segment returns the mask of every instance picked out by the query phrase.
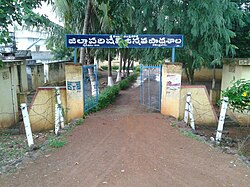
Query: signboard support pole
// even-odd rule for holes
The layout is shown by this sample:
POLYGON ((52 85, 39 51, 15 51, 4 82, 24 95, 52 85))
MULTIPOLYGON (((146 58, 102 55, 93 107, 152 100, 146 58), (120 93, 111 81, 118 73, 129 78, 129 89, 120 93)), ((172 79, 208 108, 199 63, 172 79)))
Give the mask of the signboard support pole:
POLYGON ((172 48, 172 64, 174 64, 175 58, 175 48, 172 48))

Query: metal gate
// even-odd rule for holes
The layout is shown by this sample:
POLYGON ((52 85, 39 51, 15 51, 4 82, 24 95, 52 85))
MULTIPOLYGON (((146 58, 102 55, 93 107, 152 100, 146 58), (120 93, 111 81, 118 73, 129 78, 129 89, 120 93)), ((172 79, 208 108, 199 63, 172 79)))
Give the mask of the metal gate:
POLYGON ((162 77, 161 79, 162 71, 162 67, 161 65, 157 66, 147 66, 141 65, 140 68, 140 82, 141 80, 140 89, 140 100, 141 104, 146 106, 148 108, 155 110, 160 111, 161 105, 161 91, 162 77))
POLYGON ((90 65, 86 66, 82 66, 83 78, 83 88, 84 108, 84 112, 87 112, 93 108, 97 106, 98 102, 98 91, 99 93, 98 86, 98 78, 97 74, 96 65, 90 65))

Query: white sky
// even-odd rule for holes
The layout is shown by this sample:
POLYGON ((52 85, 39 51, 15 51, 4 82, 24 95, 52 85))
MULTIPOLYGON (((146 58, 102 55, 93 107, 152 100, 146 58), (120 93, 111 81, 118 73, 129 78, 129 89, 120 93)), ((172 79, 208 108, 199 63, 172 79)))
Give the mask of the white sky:
POLYGON ((63 26, 63 23, 59 21, 59 18, 57 17, 55 12, 53 12, 53 8, 52 5, 48 5, 44 2, 42 2, 42 7, 33 11, 36 13, 43 14, 47 15, 47 16, 51 21, 60 25, 63 26))

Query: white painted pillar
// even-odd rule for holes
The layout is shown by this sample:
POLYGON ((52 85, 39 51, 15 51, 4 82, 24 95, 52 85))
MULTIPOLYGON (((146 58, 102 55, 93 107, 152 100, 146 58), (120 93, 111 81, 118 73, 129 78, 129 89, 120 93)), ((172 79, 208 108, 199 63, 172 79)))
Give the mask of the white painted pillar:
POLYGON ((117 74, 116 82, 120 82, 121 80, 121 72, 119 70, 117 74))
MULTIPOLYGON (((55 111, 59 110, 58 111, 58 117, 59 123, 62 129, 63 127, 64 129, 64 119, 62 109, 62 104, 60 96, 60 88, 58 87, 56 87, 56 95, 57 103, 57 107, 55 107, 55 111)), ((55 122, 56 124, 56 121, 55 122)))
POLYGON ((188 124, 188 120, 190 117, 190 125, 193 130, 195 130, 194 116, 193 113, 193 106, 191 100, 191 93, 189 92, 187 93, 186 102, 184 116, 184 122, 188 124))
POLYGON ((226 112, 228 105, 228 97, 224 97, 223 100, 221 109, 220 114, 219 121, 217 129, 216 137, 215 139, 216 141, 220 141, 221 140, 223 128, 225 119, 226 112))
POLYGON ((189 104, 191 99, 191 94, 189 91, 186 95, 186 101, 184 115, 184 122, 187 123, 188 123, 189 108, 189 104))
POLYGON ((110 87, 114 85, 114 83, 113 78, 109 76, 108 79, 108 86, 110 86, 110 87))
POLYGON ((57 136, 60 128, 60 124, 59 120, 60 118, 58 104, 55 104, 55 133, 57 136))
POLYGON ((28 146, 30 147, 34 145, 32 134, 30 123, 29 117, 27 109, 27 107, 26 103, 22 103, 21 106, 21 108, 23 119, 25 129, 26 135, 28 142, 28 146))

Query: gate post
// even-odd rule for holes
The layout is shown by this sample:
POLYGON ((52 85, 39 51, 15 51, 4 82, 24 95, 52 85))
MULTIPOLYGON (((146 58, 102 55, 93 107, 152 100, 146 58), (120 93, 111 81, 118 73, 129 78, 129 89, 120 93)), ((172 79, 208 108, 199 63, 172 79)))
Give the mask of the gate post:
POLYGON ((77 118, 82 118, 84 114, 84 108, 83 89, 83 79, 82 74, 83 76, 82 69, 82 65, 80 64, 69 64, 69 63, 65 65, 66 88, 67 100, 67 113, 68 121, 70 121, 77 118))
POLYGON ((181 85, 182 65, 183 64, 177 63, 173 64, 164 64, 162 67, 162 88, 161 107, 161 113, 165 115, 169 115, 174 117, 178 119, 179 118, 180 110, 180 105, 181 85))

